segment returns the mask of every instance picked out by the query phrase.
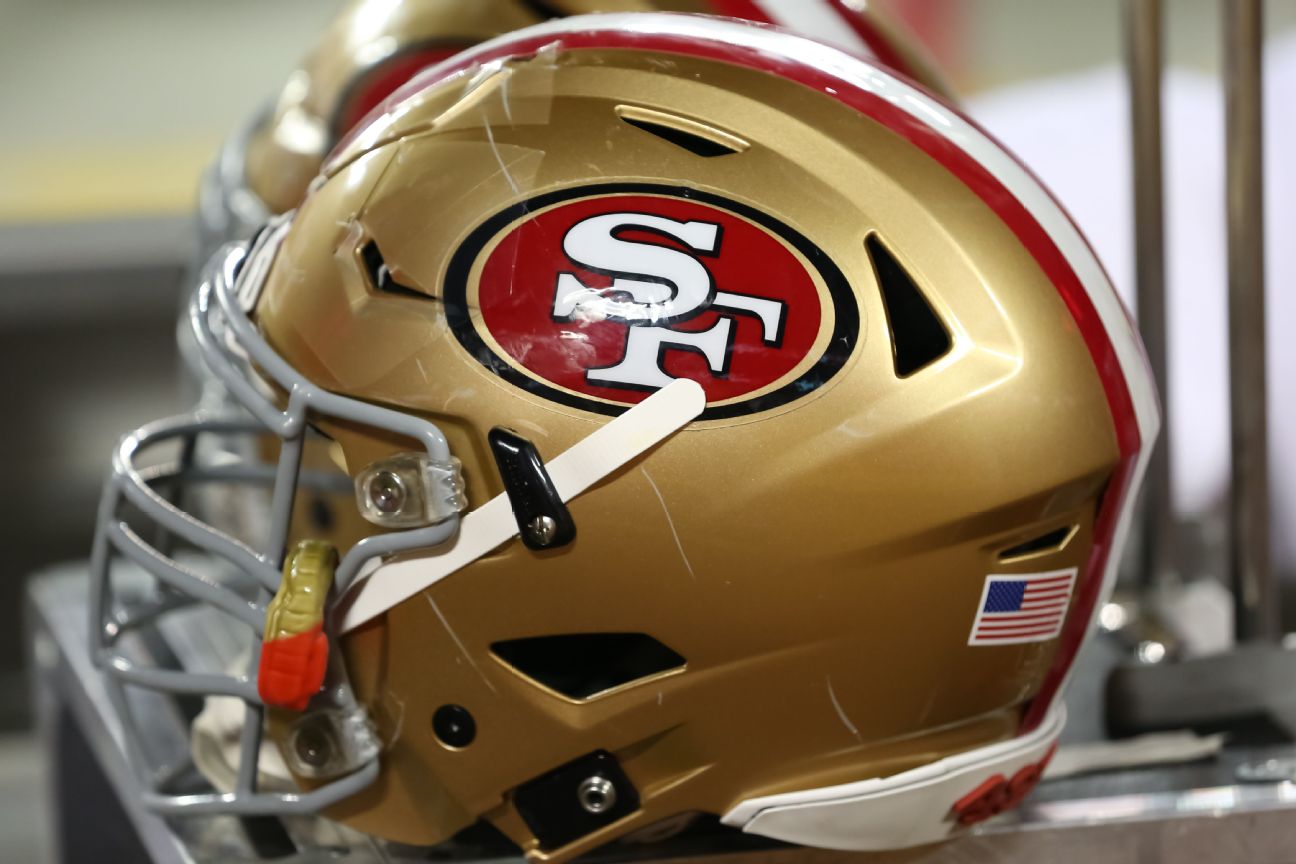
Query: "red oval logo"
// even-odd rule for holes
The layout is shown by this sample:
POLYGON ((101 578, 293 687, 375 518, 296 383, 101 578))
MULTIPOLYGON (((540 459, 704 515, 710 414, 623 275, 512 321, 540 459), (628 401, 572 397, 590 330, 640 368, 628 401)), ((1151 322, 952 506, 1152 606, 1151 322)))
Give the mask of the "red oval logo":
POLYGON ((447 278, 447 313, 457 338, 480 362, 514 384, 554 401, 603 413, 617 413, 679 377, 701 383, 709 404, 701 419, 737 416, 776 407, 817 389, 846 363, 858 336, 858 311, 845 278, 822 251, 788 226, 745 205, 698 191, 644 184, 611 184, 552 192, 511 207, 480 226, 454 255, 447 278))

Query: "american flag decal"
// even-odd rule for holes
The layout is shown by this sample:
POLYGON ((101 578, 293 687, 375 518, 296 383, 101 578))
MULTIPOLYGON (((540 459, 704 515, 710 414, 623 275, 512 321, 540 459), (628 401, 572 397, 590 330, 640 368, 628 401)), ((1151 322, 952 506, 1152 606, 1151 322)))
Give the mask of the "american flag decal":
POLYGON ((1077 572, 1076 568, 1035 574, 987 576, 978 609, 968 641, 968 645, 1009 644, 1050 640, 1059 634, 1069 604, 1077 572))

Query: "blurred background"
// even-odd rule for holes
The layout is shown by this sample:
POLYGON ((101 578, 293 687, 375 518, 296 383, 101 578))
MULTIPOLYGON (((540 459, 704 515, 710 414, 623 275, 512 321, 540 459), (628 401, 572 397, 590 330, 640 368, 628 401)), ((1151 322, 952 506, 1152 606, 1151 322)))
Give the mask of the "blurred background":
MULTIPOLYGON (((6 552, 0 582, 0 760, 0 840, 9 861, 41 861, 45 817, 32 785, 40 782, 39 756, 29 739, 30 705, 23 673, 22 594, 25 577, 43 566, 86 556, 108 453, 119 436, 141 422, 186 408, 174 337, 180 285, 196 247, 192 213, 199 176, 228 134, 275 93, 342 3, 332 0, 0 0, 0 336, 1 476, 0 535, 6 552)), ((956 91, 991 115, 1003 107, 1002 90, 1065 76, 1120 76, 1122 3, 1113 0, 890 0, 877 3, 904 19, 933 54, 956 91)), ((1167 4, 1167 62, 1191 74, 1214 75, 1220 60, 1218 0, 1177 0, 1167 4)), ((1098 115, 1091 133, 1109 148, 1123 148, 1128 123, 1123 102, 1112 102, 1098 115)), ((1274 40, 1296 34, 1296 3, 1282 0, 1267 5, 1267 26, 1274 40)), ((1118 281, 1129 278, 1123 265, 1112 268, 1118 281)), ((1106 229, 1081 221, 1092 234, 1106 229)))

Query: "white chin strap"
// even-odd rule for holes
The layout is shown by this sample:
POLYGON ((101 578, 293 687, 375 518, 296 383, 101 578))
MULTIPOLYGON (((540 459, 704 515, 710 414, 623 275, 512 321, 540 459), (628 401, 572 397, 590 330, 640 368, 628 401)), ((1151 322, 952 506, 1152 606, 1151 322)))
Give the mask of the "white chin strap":
MULTIPOLYGON (((200 773, 220 792, 229 793, 235 789, 239 765, 240 742, 248 706, 237 697, 208 696, 204 701, 204 706, 191 725, 190 746, 195 765, 200 773)), ((306 841, 318 847, 347 847, 358 843, 354 831, 343 825, 313 816, 287 816, 283 819, 293 839, 298 842, 306 841)), ((299 790, 276 746, 268 737, 261 742, 257 776, 257 789, 263 792, 294 792, 299 790)), ((246 669, 246 655, 230 669, 240 672, 246 669)))
MULTIPOLYGON (((674 433, 701 414, 706 404, 703 388, 693 380, 679 378, 609 422, 549 462, 545 466, 562 500, 566 503, 674 433)), ((507 494, 500 494, 463 518, 456 538, 432 550, 424 557, 381 565, 357 582, 340 603, 343 613, 338 632, 345 633, 376 617, 510 540, 519 531, 507 494)))
MULTIPOLYGON (((191 725, 190 748, 195 765, 201 774, 220 792, 228 793, 234 790, 239 766, 240 741, 248 708, 242 699, 235 697, 209 696, 204 701, 204 706, 191 725)), ((297 789, 276 745, 267 739, 261 743, 257 783, 259 789, 266 790, 289 791, 297 789)), ((232 667, 241 672, 247 668, 245 660, 241 666, 232 667)))

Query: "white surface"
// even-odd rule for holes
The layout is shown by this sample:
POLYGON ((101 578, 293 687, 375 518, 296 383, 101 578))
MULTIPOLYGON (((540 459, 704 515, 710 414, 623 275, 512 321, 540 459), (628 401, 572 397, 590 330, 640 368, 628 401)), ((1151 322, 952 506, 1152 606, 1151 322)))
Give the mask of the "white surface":
POLYGON ((774 22, 790 30, 865 57, 874 57, 873 52, 859 35, 847 25, 837 10, 824 0, 756 0, 755 4, 774 22))
POLYGON ((747 832, 811 846, 852 850, 878 850, 903 848, 944 839, 959 827, 950 816, 953 804, 996 774, 1009 779, 1022 768, 1040 761, 1057 739, 1065 722, 1065 708, 1056 704, 1038 728, 1026 736, 960 754, 890 777, 750 799, 738 804, 722 817, 722 821, 747 832))
POLYGON ((1150 734, 1117 741, 1096 741, 1059 747, 1045 772, 1045 778, 1054 779, 1092 772, 1117 770, 1141 766, 1173 764, 1214 757, 1223 747, 1225 738, 1223 734, 1200 736, 1190 731, 1176 731, 1150 734))
MULTIPOLYGON (((1221 504, 1228 491, 1229 441, 1223 95, 1217 78, 1174 68, 1164 78, 1165 183, 1167 204, 1167 291, 1170 380, 1167 398, 1174 503, 1179 512, 1196 517, 1221 504)), ((1123 71, 1113 67, 1000 91, 971 101, 970 112, 1039 174, 1076 219, 1096 249, 1131 310, 1134 306, 1132 199, 1128 105, 1123 71)), ((1296 246, 1296 164, 1289 155, 1296 149, 1296 112, 1291 111, 1291 95, 1296 88, 1296 35, 1269 41, 1266 57, 1265 128, 1269 402, 1272 487, 1277 563, 1296 568, 1296 532, 1286 527, 1296 524, 1296 383, 1296 246)))
MULTIPOLYGON (((545 465, 562 501, 567 502, 636 457, 682 428, 705 410, 705 395, 700 385, 690 379, 678 379, 599 428, 545 465)), ((508 497, 502 493, 463 518, 457 537, 432 556, 381 565, 351 591, 339 630, 346 633, 472 562, 517 534, 518 528, 508 497)))

